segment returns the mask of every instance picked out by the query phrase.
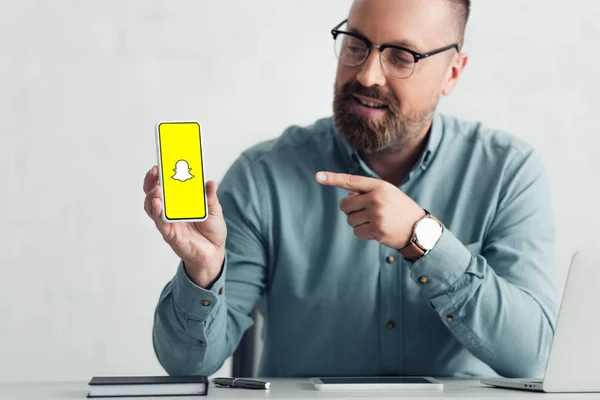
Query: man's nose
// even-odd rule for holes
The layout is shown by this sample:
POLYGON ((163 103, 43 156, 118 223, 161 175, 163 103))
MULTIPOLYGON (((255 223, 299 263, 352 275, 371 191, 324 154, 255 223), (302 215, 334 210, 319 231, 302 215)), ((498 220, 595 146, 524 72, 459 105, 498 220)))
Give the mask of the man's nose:
POLYGON ((381 53, 376 49, 372 49, 369 55, 362 65, 360 71, 357 76, 358 81, 365 87, 376 86, 384 86, 386 81, 386 77, 382 68, 381 57, 381 53))

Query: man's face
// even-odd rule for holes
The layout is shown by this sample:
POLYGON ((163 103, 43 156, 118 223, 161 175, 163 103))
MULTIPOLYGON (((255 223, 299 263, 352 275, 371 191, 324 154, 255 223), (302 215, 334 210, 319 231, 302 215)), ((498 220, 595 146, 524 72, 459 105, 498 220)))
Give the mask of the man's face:
MULTIPOLYGON (((367 59, 359 66, 351 67, 338 63, 335 86, 334 113, 336 127, 352 146, 363 153, 388 152, 399 149, 417 138, 427 128, 442 93, 447 94, 454 83, 455 77, 452 66, 456 64, 457 53, 455 49, 420 60, 409 78, 399 79, 391 76, 384 71, 380 60, 381 54, 378 50, 372 49, 367 59)), ((358 33, 377 44, 396 44, 420 53, 425 53, 457 42, 458 36, 455 18, 451 7, 446 0, 356 0, 351 9, 348 22, 343 30, 358 33)))

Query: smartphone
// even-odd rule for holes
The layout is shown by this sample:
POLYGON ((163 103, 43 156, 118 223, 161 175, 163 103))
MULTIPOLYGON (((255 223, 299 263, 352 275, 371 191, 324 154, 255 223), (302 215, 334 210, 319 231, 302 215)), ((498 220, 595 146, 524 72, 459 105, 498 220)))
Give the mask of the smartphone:
POLYGON ((309 378, 316 390, 367 390, 371 391, 375 390, 394 390, 398 389, 419 390, 443 390, 443 383, 431 377, 400 377, 388 376, 374 377, 313 377, 309 378))
POLYGON ((156 136, 159 183, 162 188, 163 211, 162 218, 164 222, 191 222, 204 221, 208 215, 205 186, 201 132, 201 125, 196 121, 164 121, 156 123, 156 136))

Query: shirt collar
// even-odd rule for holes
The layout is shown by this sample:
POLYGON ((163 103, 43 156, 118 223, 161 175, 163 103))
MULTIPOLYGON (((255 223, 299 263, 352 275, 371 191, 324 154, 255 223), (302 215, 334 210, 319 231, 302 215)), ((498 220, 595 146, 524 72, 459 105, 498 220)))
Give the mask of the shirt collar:
MULTIPOLYGON (((414 168, 413 171, 420 167, 422 170, 426 170, 431 163, 439 147, 442 137, 443 128, 441 117, 438 112, 434 113, 426 147, 414 168)), ((336 129, 332 117, 332 128, 341 151, 343 160, 347 169, 350 174, 355 174, 364 164, 357 150, 352 147, 346 140, 336 129)))
POLYGON ((425 171, 431 163, 440 145, 442 138, 443 128, 442 123, 442 119, 439 113, 435 112, 433 116, 432 123, 430 129, 428 140, 425 150, 419 160, 417 165, 421 167, 425 171))

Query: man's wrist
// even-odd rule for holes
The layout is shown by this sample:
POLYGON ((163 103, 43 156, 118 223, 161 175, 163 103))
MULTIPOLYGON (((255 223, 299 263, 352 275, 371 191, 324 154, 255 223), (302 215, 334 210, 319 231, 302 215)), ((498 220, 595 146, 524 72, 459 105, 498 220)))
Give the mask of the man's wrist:
POLYGON ((205 289, 210 289, 221 276, 225 261, 224 250, 222 254, 216 257, 216 262, 212 263, 213 266, 208 268, 200 266, 188 261, 182 260, 185 273, 194 284, 205 289), (218 264, 218 268, 214 266, 218 264))
POLYGON ((407 234, 400 243, 403 244, 397 249, 401 249, 409 245, 414 241, 415 235, 415 229, 418 222, 425 218, 427 214, 425 210, 421 209, 421 211, 418 215, 414 220, 414 221, 407 232, 407 234))

